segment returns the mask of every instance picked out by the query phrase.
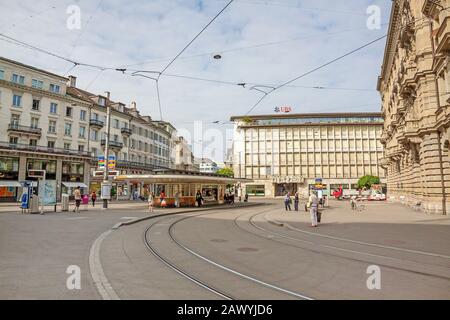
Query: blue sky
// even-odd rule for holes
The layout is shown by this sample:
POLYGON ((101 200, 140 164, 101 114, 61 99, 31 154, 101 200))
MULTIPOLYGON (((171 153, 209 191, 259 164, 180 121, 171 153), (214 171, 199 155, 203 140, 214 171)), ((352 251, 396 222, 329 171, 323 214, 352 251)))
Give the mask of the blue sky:
MULTIPOLYGON (((208 78, 233 82, 257 83, 278 85, 386 33, 392 1, 332 0, 236 0, 166 72, 170 74, 208 78), (369 5, 378 5, 381 9, 381 30, 370 30, 366 27, 367 15, 366 10, 369 5), (214 53, 221 53, 222 60, 212 59, 214 53)), ((132 69, 160 70, 194 37, 227 2, 226 0, 103 0, 14 1, 0 0, 2 11, 8 13, 0 15, 0 32, 26 42, 81 62, 114 67, 129 65, 132 69), (78 5, 81 10, 81 30, 70 30, 66 27, 67 9, 71 5, 78 5)), ((378 43, 302 79, 272 94, 260 104, 253 114, 271 114, 276 106, 292 106, 295 112, 380 111, 380 98, 375 89, 382 61, 385 40, 378 43), (319 86, 361 90, 319 90, 305 87, 319 86)), ((259 93, 248 88, 162 76, 160 87, 164 119, 172 122, 176 127, 190 129, 194 120, 204 120, 205 127, 230 128, 226 125, 212 125, 213 120, 227 121, 230 116, 244 114, 260 97, 259 93)), ((157 119, 159 115, 154 83, 150 80, 133 77, 112 71, 100 71, 90 68, 78 67, 70 72, 78 77, 78 87, 97 93, 111 91, 112 99, 127 104, 136 100, 139 110, 157 119)), ((72 64, 0 40, 0 55, 61 74, 69 70, 72 64)))

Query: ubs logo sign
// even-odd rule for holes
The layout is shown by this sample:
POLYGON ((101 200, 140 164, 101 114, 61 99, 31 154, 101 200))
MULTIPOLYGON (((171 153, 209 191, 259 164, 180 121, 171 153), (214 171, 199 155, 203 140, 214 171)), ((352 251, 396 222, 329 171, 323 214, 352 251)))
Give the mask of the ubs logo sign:
POLYGON ((277 113, 289 113, 293 111, 292 107, 288 106, 284 106, 280 107, 275 107, 274 111, 277 113))

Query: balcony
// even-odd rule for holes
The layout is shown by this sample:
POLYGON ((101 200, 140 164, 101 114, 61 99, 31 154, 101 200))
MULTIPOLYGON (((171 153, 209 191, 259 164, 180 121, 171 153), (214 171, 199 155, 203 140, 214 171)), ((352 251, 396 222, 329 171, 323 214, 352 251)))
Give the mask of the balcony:
POLYGON ((89 124, 90 122, 90 126, 96 128, 100 129, 103 128, 104 124, 104 122, 100 120, 96 119, 90 119, 89 124))
POLYGON ((130 128, 124 127, 122 128, 121 129, 122 136, 123 135, 127 137, 131 136, 132 132, 132 130, 130 128))
POLYGON ((26 126, 19 125, 14 123, 10 123, 8 126, 8 131, 11 132, 20 133, 24 134, 23 133, 30 135, 38 136, 40 137, 42 133, 42 129, 41 128, 37 128, 26 126))
POLYGON ((5 142, 0 142, 0 149, 6 149, 20 151, 26 151, 43 153, 58 154, 65 156, 72 156, 85 157, 90 158, 90 153, 86 151, 81 151, 68 149, 58 148, 50 148, 42 146, 31 146, 27 144, 16 144, 5 142))
MULTIPOLYGON (((123 147, 123 143, 117 141, 111 140, 109 142, 109 148, 113 149, 114 150, 121 150, 123 147)), ((102 139, 104 140, 101 140, 101 145, 103 148, 106 144, 106 140, 102 139)))

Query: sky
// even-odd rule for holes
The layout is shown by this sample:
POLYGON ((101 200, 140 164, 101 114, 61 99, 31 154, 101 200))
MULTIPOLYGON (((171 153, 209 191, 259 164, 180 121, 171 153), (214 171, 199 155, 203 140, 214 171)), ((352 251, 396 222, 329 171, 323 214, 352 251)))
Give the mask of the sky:
MULTIPOLYGON (((196 156, 215 139, 208 136, 222 134, 223 149, 210 153, 215 160, 222 161, 226 148, 230 144, 232 124, 228 121, 232 115, 245 115, 263 94, 251 88, 253 84, 277 86, 387 33, 391 1, 381 0, 235 0, 192 44, 167 70, 159 82, 163 119, 172 123, 193 145, 196 156), (370 16, 365 10, 374 5, 380 8, 380 28, 368 28, 367 23, 370 16), (189 79, 184 77, 211 79, 233 83, 226 84, 189 79), (194 134, 194 125, 202 127, 205 136, 194 134), (213 59, 215 54, 220 54, 222 59, 213 59), (244 88, 236 83, 248 83, 244 88)), ((0 0, 0 33, 72 60, 101 67, 124 68, 132 70, 161 71, 202 28, 227 4, 228 0, 43 0, 0 0), (74 24, 73 6, 80 9, 80 28, 73 28, 74 24)), ((270 94, 250 114, 275 114, 275 107, 290 106, 294 113, 380 111, 380 99, 376 85, 382 62, 385 43, 384 39, 270 94), (311 87, 326 87, 330 89, 315 89, 311 87)), ((135 100, 142 115, 149 115, 156 120, 160 119, 155 82, 147 78, 130 76, 131 71, 124 73, 83 66, 73 68, 73 64, 58 58, 8 42, 0 36, 0 56, 15 60, 65 76, 71 74, 77 77, 77 87, 99 94, 110 91, 112 100, 129 104, 135 100)))

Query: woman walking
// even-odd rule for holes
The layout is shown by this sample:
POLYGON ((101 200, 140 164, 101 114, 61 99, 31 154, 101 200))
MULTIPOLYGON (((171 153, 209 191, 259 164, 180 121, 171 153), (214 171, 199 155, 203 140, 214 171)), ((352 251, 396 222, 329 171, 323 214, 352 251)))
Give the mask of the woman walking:
POLYGON ((198 207, 201 207, 203 198, 201 192, 200 194, 200 190, 198 190, 196 194, 196 201, 198 205, 198 207))
POLYGON ((95 191, 93 191, 91 195, 92 206, 95 207, 95 203, 96 199, 97 196, 95 191))
POLYGON ((153 213, 154 211, 154 196, 153 192, 150 192, 149 196, 148 197, 148 208, 150 213, 153 213))

